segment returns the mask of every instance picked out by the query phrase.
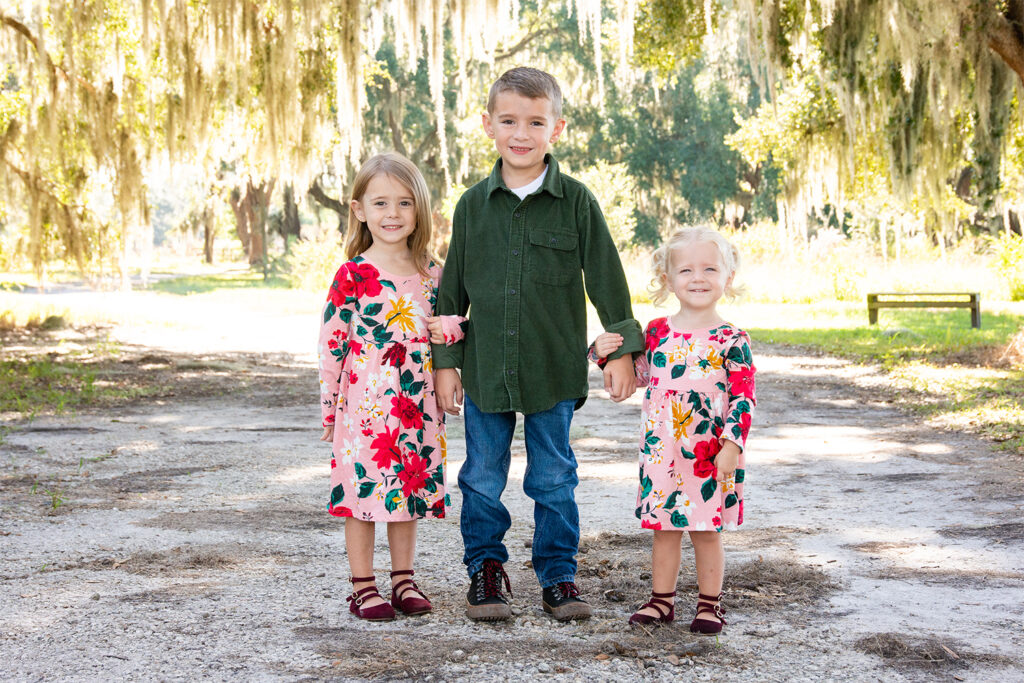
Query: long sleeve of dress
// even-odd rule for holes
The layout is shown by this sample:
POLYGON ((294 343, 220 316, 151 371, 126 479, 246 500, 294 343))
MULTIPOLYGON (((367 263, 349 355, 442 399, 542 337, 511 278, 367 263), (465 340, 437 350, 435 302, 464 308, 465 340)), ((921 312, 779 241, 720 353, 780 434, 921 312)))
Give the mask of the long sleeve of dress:
MULTIPOLYGON (((650 367, 646 352, 643 351, 635 355, 634 362, 634 368, 637 385, 637 387, 646 387, 650 382, 650 367)), ((588 349, 587 357, 589 361, 594 363, 603 370, 609 358, 602 358, 597 355, 594 344, 591 344, 588 349)))
POLYGON ((343 395, 343 365, 350 348, 350 323, 353 311, 341 289, 348 272, 344 264, 337 272, 331 286, 321 316, 321 323, 317 346, 319 367, 320 397, 323 427, 334 425, 339 402, 339 397, 343 395))
POLYGON ((745 442, 750 428, 753 410, 756 404, 755 391, 755 368, 753 364, 749 338, 745 332, 738 332, 733 343, 726 353, 724 365, 727 373, 729 400, 725 426, 722 437, 734 441, 741 449, 745 447, 745 442))
POLYGON ((468 319, 462 316, 454 315, 440 315, 440 319, 445 346, 450 346, 463 340, 465 336, 465 330, 468 319))

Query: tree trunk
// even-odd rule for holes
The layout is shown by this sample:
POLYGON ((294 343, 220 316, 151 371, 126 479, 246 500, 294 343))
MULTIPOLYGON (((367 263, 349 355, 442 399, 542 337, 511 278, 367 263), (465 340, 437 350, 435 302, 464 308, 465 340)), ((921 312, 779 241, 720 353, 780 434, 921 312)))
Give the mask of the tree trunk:
POLYGON ((266 226, 270 199, 276 179, 264 180, 257 186, 251 177, 247 181, 244 196, 239 188, 234 188, 229 196, 229 201, 236 218, 236 227, 239 238, 247 255, 248 263, 252 266, 260 264, 266 269, 266 226))
POLYGON ((215 215, 212 207, 208 205, 204 207, 200 220, 203 226, 204 238, 204 259, 207 264, 213 264, 214 260, 215 223, 214 219, 215 215))
POLYGON ((286 183, 283 189, 283 213, 280 227, 284 245, 285 253, 288 253, 289 247, 289 236, 293 236, 296 240, 301 239, 301 227, 297 204, 295 200, 294 189, 292 183, 286 183))

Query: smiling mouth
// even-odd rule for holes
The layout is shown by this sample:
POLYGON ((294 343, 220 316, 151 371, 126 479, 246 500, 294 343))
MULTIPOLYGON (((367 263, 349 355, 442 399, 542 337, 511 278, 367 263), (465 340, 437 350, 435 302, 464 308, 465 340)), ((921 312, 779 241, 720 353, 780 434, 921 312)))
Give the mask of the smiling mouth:
POLYGON ((510 151, 519 154, 524 154, 530 152, 532 148, 524 147, 509 146, 510 151))

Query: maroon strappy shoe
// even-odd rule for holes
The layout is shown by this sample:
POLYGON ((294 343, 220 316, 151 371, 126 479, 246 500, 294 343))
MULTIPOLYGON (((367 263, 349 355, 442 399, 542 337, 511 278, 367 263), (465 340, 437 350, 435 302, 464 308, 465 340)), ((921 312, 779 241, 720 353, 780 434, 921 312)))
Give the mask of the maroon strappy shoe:
POLYGON ((690 626, 690 632, 706 635, 715 635, 721 632, 723 627, 727 623, 724 617, 726 610, 720 605, 725 593, 720 593, 717 597, 699 594, 696 615, 690 626), (714 614, 718 620, 701 618, 700 614, 714 614))
POLYGON ((395 583, 395 576, 414 576, 414 569, 393 571, 390 574, 392 581, 392 590, 391 603, 394 608, 410 616, 425 614, 432 610, 432 605, 412 578, 406 578, 395 583), (410 591, 415 591, 420 596, 406 597, 410 591))
POLYGON ((651 592, 652 599, 640 607, 639 610, 628 619, 628 624, 647 625, 655 623, 663 624, 672 622, 674 619, 674 602, 669 602, 663 598, 674 598, 677 592, 665 593, 651 592), (658 616, 653 616, 639 611, 649 607, 658 612, 658 616), (666 612, 663 608, 667 608, 666 612))
POLYGON ((355 591, 348 598, 350 612, 359 618, 370 621, 392 621, 395 617, 395 612, 392 606, 386 602, 369 607, 363 607, 363 602, 369 598, 375 596, 383 600, 375 584, 375 576, 362 578, 356 577, 351 578, 352 583, 372 581, 374 584, 355 591))

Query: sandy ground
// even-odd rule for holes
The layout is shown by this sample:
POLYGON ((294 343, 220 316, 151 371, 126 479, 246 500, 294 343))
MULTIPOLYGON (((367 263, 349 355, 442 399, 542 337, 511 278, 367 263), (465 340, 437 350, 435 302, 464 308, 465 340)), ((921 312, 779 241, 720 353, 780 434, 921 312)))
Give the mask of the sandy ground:
MULTIPOLYGON (((622 406, 609 402, 594 372, 590 399, 574 420, 573 435, 581 482, 577 491, 583 530, 578 584, 596 609, 591 621, 565 625, 544 616, 530 565, 531 505, 520 489, 526 454, 518 439, 506 501, 515 519, 508 538, 515 618, 506 624, 476 625, 462 615, 467 580, 461 561, 456 474, 464 456, 461 419, 451 420, 448 459, 453 506, 447 519, 421 523, 417 579, 436 605, 433 614, 384 624, 363 623, 347 613, 348 574, 341 522, 325 514, 329 451, 318 441, 315 367, 309 311, 260 315, 259 304, 240 295, 238 307, 227 313, 184 298, 168 316, 189 312, 191 325, 126 326, 113 329, 126 369, 167 385, 157 396, 125 407, 24 421, 5 416, 0 455, 0 655, 4 680, 633 680, 1024 680, 1024 468, 1019 458, 993 452, 977 438, 924 426, 888 405, 884 379, 872 370, 755 343, 759 404, 748 452, 746 524, 726 537, 728 629, 721 638, 700 638, 687 632, 696 594, 691 553, 684 553, 677 623, 650 631, 629 629, 625 621, 649 590, 649 537, 633 518, 640 394, 622 406)), ((376 566, 383 594, 388 595, 386 546, 379 530, 376 566)))

